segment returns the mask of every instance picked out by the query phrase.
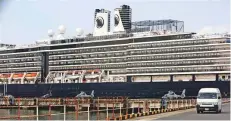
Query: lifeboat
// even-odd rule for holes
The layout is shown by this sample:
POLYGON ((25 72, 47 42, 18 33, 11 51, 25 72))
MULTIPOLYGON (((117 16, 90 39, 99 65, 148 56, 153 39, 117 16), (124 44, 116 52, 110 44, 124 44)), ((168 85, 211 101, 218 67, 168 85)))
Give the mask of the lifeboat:
POLYGON ((17 73, 13 74, 13 79, 21 79, 23 77, 24 73, 17 73))
POLYGON ((9 78, 10 78, 11 74, 0 74, 0 84, 5 83, 3 82, 7 83, 9 78))
POLYGON ((38 72, 29 72, 31 73, 26 73, 24 83, 32 83, 30 84, 34 83, 38 75, 38 72))
POLYGON ((63 81, 68 82, 70 83, 71 82, 80 82, 81 78, 82 79, 84 72, 79 70, 75 70, 77 71, 68 71, 65 76, 65 80, 63 81))
POLYGON ((85 78, 94 79, 99 77, 99 71, 97 70, 90 70, 86 72, 85 78))
POLYGON ((0 74, 0 79, 6 79, 10 78, 11 74, 0 74))
POLYGON ((11 83, 13 84, 17 83, 15 84, 20 84, 22 79, 23 79, 24 73, 14 73, 12 77, 11 83))
POLYGON ((82 74, 81 71, 71 71, 73 72, 69 72, 67 73, 65 78, 67 79, 71 79, 71 80, 79 78, 81 75, 82 74))

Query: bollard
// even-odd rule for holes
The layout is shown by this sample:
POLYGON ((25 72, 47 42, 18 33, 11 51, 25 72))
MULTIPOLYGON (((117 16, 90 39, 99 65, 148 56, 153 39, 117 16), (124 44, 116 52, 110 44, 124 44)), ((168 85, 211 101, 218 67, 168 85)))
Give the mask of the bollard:
POLYGON ((144 102, 146 103, 146 108, 145 113, 147 113, 151 110, 150 109, 149 107, 151 107, 147 105, 149 104, 148 101, 144 102))
POLYGON ((90 121, 90 105, 88 105, 88 121, 90 121))
POLYGON ((177 110, 179 110, 179 101, 177 100, 176 104, 177 102, 177 110))
POLYGON ((149 112, 152 112, 152 108, 151 101, 149 101, 149 112))
POLYGON ((152 104, 153 101, 150 101, 150 112, 154 111, 153 110, 152 108, 154 108, 154 103, 152 104))
POLYGON ((97 120, 99 120, 99 109, 100 103, 99 102, 99 98, 98 96, 98 100, 97 111, 97 120))
POLYGON ((108 120, 108 116, 109 118, 108 113, 108 102, 106 106, 107 110, 106 108, 107 113, 106 111, 107 120, 108 120))
POLYGON ((186 100, 186 109, 188 109, 188 100, 186 100))
POLYGON ((140 112, 140 102, 138 100, 138 115, 140 112))
POLYGON ((121 103, 119 103, 120 105, 120 118, 122 115, 122 108, 121 103))
POLYGON ((64 105, 64 121, 66 120, 66 105, 64 105))
POLYGON ((126 98, 126 119, 128 115, 128 100, 126 98))
POLYGON ((75 106, 76 114, 76 120, 78 120, 78 101, 76 99, 76 108, 75 106))
POLYGON ((39 115, 38 111, 39 113, 38 104, 36 107, 36 117, 37 121, 39 120, 39 115))
POLYGON ((113 103, 113 107, 112 112, 113 110, 112 114, 112 118, 113 120, 115 116, 113 115, 115 115, 114 110, 114 101, 113 103))
POLYGON ((132 114, 134 114, 134 102, 132 102, 132 114))
POLYGON ((66 105, 69 105, 69 98, 66 98, 66 105))
POLYGON ((49 117, 48 117, 50 121, 51 119, 51 105, 49 103, 49 117))
POLYGON ((18 98, 18 120, 20 120, 20 98, 18 98))
POLYGON ((146 104, 144 100, 143 102, 143 106, 142 110, 143 108, 142 113, 144 113, 146 112, 146 104))

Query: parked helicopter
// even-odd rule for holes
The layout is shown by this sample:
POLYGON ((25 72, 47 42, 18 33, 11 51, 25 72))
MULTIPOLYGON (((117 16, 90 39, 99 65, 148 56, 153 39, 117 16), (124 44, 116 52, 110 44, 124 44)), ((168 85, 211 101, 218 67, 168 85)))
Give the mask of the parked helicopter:
POLYGON ((185 98, 185 93, 186 89, 185 88, 182 92, 182 94, 180 95, 175 94, 175 92, 171 91, 172 90, 168 91, 168 93, 163 96, 162 97, 162 98, 175 99, 181 98, 185 98))
POLYGON ((75 97, 80 98, 93 98, 94 96, 94 91, 93 89, 90 95, 88 95, 84 92, 82 91, 75 97))
POLYGON ((44 95, 40 97, 42 98, 48 98, 52 96, 52 91, 50 89, 49 93, 48 93, 44 95))

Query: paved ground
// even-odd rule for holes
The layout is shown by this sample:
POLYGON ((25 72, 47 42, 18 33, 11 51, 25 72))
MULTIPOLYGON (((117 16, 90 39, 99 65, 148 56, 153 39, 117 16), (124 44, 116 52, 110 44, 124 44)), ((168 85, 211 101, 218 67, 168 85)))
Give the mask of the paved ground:
POLYGON ((191 111, 175 115, 170 116, 157 119, 158 120, 230 120, 230 103, 228 104, 222 105, 222 112, 219 114, 214 113, 216 112, 206 112, 201 114, 197 114, 195 109, 191 111))
POLYGON ((132 120, 230 120, 230 104, 231 103, 222 105, 222 112, 218 114, 217 114, 213 112, 209 112, 201 114, 197 114, 195 108, 186 110, 182 110, 178 111, 164 113, 148 116, 143 117, 139 117, 131 119, 132 120))

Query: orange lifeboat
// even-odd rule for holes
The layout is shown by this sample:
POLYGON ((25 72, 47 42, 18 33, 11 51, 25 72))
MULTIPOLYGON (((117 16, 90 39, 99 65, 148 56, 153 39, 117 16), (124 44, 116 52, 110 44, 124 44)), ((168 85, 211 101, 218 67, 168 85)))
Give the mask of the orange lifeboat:
POLYGON ((18 74, 14 74, 13 77, 14 78, 19 78, 23 77, 24 74, 22 73, 16 73, 18 74))
POLYGON ((28 78, 32 78, 37 76, 37 72, 33 72, 31 73, 27 73, 25 77, 28 78))
POLYGON ((0 78, 9 78, 11 75, 12 74, 0 74, 0 78))

